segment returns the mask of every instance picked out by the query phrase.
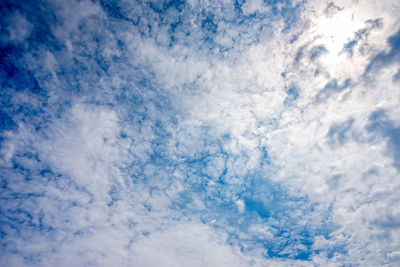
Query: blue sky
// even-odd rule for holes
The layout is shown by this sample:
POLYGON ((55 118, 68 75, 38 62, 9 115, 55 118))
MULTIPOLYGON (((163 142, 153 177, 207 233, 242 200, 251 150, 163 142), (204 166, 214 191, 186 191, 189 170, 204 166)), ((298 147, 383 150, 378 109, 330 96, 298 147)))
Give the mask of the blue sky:
POLYGON ((229 1, 153 1, 88 1, 35 0, 31 1, 4 1, 1 6, 0 57, 0 266, 219 266, 396 266, 400 260, 400 57, 400 2, 391 0, 377 1, 229 1))

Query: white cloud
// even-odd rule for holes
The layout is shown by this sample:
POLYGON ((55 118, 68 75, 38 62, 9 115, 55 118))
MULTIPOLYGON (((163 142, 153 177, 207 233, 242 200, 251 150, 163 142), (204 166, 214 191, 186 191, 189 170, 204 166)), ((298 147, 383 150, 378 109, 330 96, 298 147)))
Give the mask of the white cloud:
POLYGON ((151 234, 147 237, 141 238, 133 247, 133 264, 140 266, 196 266, 248 266, 248 262, 241 256, 239 252, 226 243, 226 237, 207 226, 201 224, 188 222, 183 224, 177 225, 151 234))
MULTIPOLYGON (((10 113, 19 129, 2 131, 1 155, 2 175, 7 177, 3 212, 6 249, 0 263, 9 266, 112 266, 246 266, 379 265, 390 264, 399 258, 399 191, 398 171, 392 146, 400 116, 398 86, 392 77, 398 72, 398 64, 394 62, 373 74, 364 73, 374 56, 391 52, 387 39, 397 31, 399 5, 392 1, 362 3, 343 1, 316 1, 268 6, 262 1, 249 1, 237 8, 232 1, 215 2, 193 1, 187 7, 148 2, 135 6, 125 1, 118 6, 83 1, 73 4, 53 2, 52 6, 60 23, 52 25, 52 32, 63 48, 55 49, 43 45, 37 50, 24 50, 23 58, 27 63, 25 76, 29 71, 46 93, 40 95, 10 86, 10 113), (371 130, 371 113, 383 109, 387 115, 376 122, 384 125, 371 130), (356 40, 351 54, 341 52, 351 40, 356 40), (383 25, 374 27, 371 20, 381 19, 383 25), (295 17, 288 26, 289 16, 295 17)), ((25 40, 35 22, 24 23, 21 10, 15 28, 22 32, 9 40, 25 40)))
POLYGON ((9 40, 12 41, 21 42, 25 40, 29 35, 31 31, 32 27, 32 25, 25 17, 18 13, 15 13, 10 20, 10 22, 7 28, 8 28, 9 34, 9 40))

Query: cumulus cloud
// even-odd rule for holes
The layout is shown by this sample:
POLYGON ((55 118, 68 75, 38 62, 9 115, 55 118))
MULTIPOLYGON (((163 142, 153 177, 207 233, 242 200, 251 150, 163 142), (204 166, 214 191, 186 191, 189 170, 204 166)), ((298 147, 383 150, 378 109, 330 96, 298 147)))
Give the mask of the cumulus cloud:
POLYGON ((398 81, 399 65, 399 4, 395 1, 371 1, 367 3, 342 1, 64 1, 9 1, 1 8, 0 127, 0 232, 1 240, 0 265, 9 266, 292 266, 394 265, 399 257, 399 180, 400 118, 398 81))

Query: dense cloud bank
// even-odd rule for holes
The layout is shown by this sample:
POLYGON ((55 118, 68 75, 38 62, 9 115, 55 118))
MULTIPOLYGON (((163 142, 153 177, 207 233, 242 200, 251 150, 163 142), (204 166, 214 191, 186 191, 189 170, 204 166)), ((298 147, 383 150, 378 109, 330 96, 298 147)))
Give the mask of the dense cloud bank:
POLYGON ((192 1, 88 1, 37 0, 33 1, 3 1, 1 5, 0 60, 0 266, 379 266, 393 266, 400 261, 400 17, 400 4, 396 1, 192 1))

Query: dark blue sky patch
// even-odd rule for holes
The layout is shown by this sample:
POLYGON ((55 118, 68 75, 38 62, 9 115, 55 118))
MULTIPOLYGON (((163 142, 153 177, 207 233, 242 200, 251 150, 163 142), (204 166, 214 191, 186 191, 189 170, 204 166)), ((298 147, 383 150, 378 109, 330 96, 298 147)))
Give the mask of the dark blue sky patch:
POLYGON ((125 13, 124 15, 123 9, 119 6, 117 1, 111 1, 99 0, 99 4, 109 17, 118 20, 126 20, 133 23, 133 24, 137 24, 137 22, 133 19, 129 18, 125 13))
POLYGON ((365 73, 367 74, 371 72, 379 72, 380 69, 393 64, 399 61, 400 55, 400 30, 393 35, 391 36, 387 39, 388 46, 389 44, 390 50, 387 52, 381 52, 375 56, 370 60, 370 62, 366 68, 365 73))
POLYGON ((338 6, 340 5, 337 5, 333 2, 329 2, 326 7, 324 11, 328 16, 332 14, 333 13, 343 10, 345 8, 338 6))
POLYGON ((393 35, 388 38, 388 44, 390 45, 391 49, 391 53, 398 53, 400 50, 400 30, 393 35))
POLYGON ((293 97, 293 100, 296 100, 299 96, 299 89, 295 86, 290 87, 287 91, 287 92, 289 96, 293 97))
POLYGON ((373 224, 377 226, 382 229, 400 229, 400 221, 396 215, 389 212, 390 213, 386 213, 384 217, 377 220, 373 221, 373 224))
MULTIPOLYGON (((269 241, 255 235, 251 240, 243 240, 236 236, 234 231, 230 236, 230 242, 234 243, 241 244, 245 247, 261 244, 268 252, 270 257, 301 259, 309 260, 313 252, 312 250, 313 238, 315 234, 329 233, 331 227, 328 217, 326 222, 321 224, 322 229, 296 225, 299 218, 291 216, 294 210, 301 211, 302 214, 307 214, 312 208, 305 198, 290 196, 283 187, 270 181, 266 178, 259 177, 255 176, 247 176, 245 186, 241 185, 230 184, 226 182, 209 187, 206 182, 201 186, 195 186, 192 190, 182 193, 182 199, 176 202, 178 208, 186 209, 193 200, 191 195, 203 195, 207 209, 205 212, 200 210, 196 212, 206 223, 216 219, 216 222, 212 225, 217 228, 222 227, 226 228, 226 224, 243 232, 250 234, 249 229, 252 224, 264 223, 274 228, 277 232, 273 241, 269 241), (301 249, 289 254, 289 253, 282 252, 294 245, 290 240, 296 240, 304 245, 305 249, 301 249), (244 211, 240 213, 235 198, 243 201, 244 207, 244 211)), ((205 179, 198 179, 199 182, 205 179)))
POLYGON ((394 75, 393 76, 393 82, 395 82, 399 83, 400 81, 400 68, 397 73, 394 75))
POLYGON ((202 28, 205 33, 206 36, 209 36, 215 34, 217 31, 218 25, 219 24, 214 22, 214 17, 212 14, 208 14, 205 19, 202 20, 202 28))
POLYGON ((353 40, 350 41, 345 44, 341 52, 339 53, 343 53, 345 52, 349 54, 351 56, 353 55, 353 51, 357 44, 358 44, 358 40, 353 39, 353 40))
POLYGON ((299 64, 301 60, 304 56, 304 52, 306 48, 306 46, 304 45, 300 47, 299 47, 296 53, 296 55, 294 59, 294 64, 299 64))
POLYGON ((351 135, 350 135, 354 120, 353 118, 349 118, 349 119, 341 123, 335 123, 330 127, 328 132, 326 136, 327 142, 331 147, 340 146, 344 144, 350 139, 351 135))
POLYGON ((284 101, 284 104, 289 105, 293 104, 293 102, 294 102, 298 99, 299 95, 299 91, 301 91, 297 87, 293 85, 294 86, 289 87, 289 89, 287 89, 287 96, 284 101))
POLYGON ((170 8, 174 8, 180 12, 182 11, 186 3, 186 1, 182 0, 170 0, 168 1, 164 1, 163 5, 163 9, 165 10, 170 8))
POLYGON ((311 48, 310 52, 310 56, 309 56, 311 61, 313 61, 317 59, 323 55, 323 54, 327 54, 329 52, 326 47, 325 45, 319 45, 311 48))
POLYGON ((163 13, 167 11, 169 10, 167 9, 173 8, 180 12, 182 12, 182 11, 186 4, 186 1, 180 0, 164 0, 162 1, 157 1, 153 3, 148 3, 151 8, 158 13, 163 13))
POLYGON ((9 115, 5 112, 1 110, 0 111, 0 134, 4 131, 15 130, 17 127, 16 123, 15 123, 9 115))
POLYGON ((392 127, 392 123, 389 119, 386 114, 386 110, 380 109, 371 113, 369 117, 369 122, 366 128, 369 132, 385 133, 388 129, 392 127))
POLYGON ((338 83, 337 79, 333 79, 327 83, 320 91, 316 96, 316 102, 320 103, 321 102, 325 101, 330 97, 333 95, 341 92, 347 88, 351 85, 351 79, 347 79, 341 84, 338 83))
POLYGON ((285 22, 285 26, 283 30, 285 32, 291 29, 291 28, 300 18, 300 17, 302 6, 306 1, 302 0, 302 1, 295 2, 290 0, 263 0, 264 3, 268 6, 272 7, 272 13, 276 16, 281 16, 284 22, 285 22))
POLYGON ((246 208, 249 212, 256 212, 260 217, 265 219, 269 217, 270 216, 268 208, 267 208, 263 202, 255 199, 245 197, 244 199, 244 203, 246 208))
MULTIPOLYGON (((59 22, 56 17, 52 6, 45 1, 23 1, 5 1, 5 5, 2 5, 1 13, 5 14, 0 19, 2 26, 7 26, 2 29, 5 29, 11 21, 9 17, 13 15, 17 12, 26 17, 29 22, 33 22, 33 26, 23 45, 29 49, 36 50, 41 49, 44 47, 52 51, 59 50, 62 46, 54 35, 51 29, 52 26, 56 26, 59 22)), ((8 34, 7 30, 3 30, 1 34, 8 34)), ((1 42, 9 38, 1 38, 1 42)))
POLYGON ((40 93, 42 89, 39 84, 33 73, 28 69, 27 69, 21 61, 21 57, 23 56, 23 50, 14 46, 9 45, 5 46, 0 46, 0 74, 1 84, 2 88, 11 88, 19 91, 24 90, 29 90, 34 93, 40 93))
POLYGON ((381 136, 386 139, 387 153, 393 157, 393 166, 400 172, 400 127, 395 126, 394 122, 389 119, 385 110, 381 109, 382 110, 373 111, 369 117, 369 122, 366 127, 366 130, 370 132, 381 136))

